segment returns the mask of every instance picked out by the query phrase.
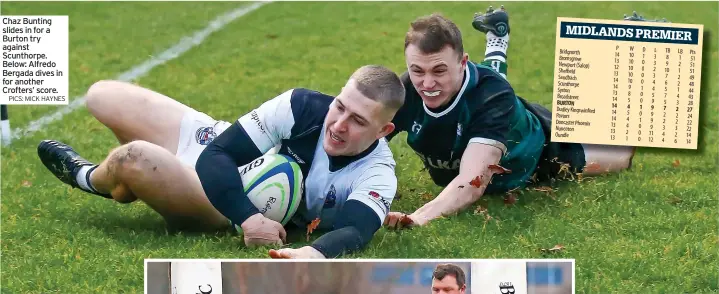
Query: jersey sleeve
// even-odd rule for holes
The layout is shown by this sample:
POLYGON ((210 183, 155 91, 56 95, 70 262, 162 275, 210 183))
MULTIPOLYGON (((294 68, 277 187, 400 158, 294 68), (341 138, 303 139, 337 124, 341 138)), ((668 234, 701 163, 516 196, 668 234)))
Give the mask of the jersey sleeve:
POLYGON ((347 200, 356 200, 366 205, 371 208, 379 219, 379 222, 382 223, 389 211, 397 189, 397 179, 392 165, 388 164, 379 164, 368 169, 358 178, 353 187, 353 189, 347 200))
POLYGON ((334 258, 344 254, 352 253, 365 247, 370 241, 375 233, 380 227, 389 211, 391 203, 396 192, 397 182, 392 164, 376 164, 363 172, 352 186, 352 191, 342 208, 338 218, 333 226, 333 230, 317 239, 311 246, 321 252, 325 257, 334 258))
POLYGON ((285 92, 261 105, 239 118, 238 122, 243 128, 259 150, 263 153, 278 145, 284 140, 307 132, 322 125, 334 97, 319 92, 301 88, 296 88, 285 92))
POLYGON ((281 140, 291 137, 291 130, 295 122, 292 110, 291 101, 295 88, 283 93, 276 97, 262 104, 248 113, 240 117, 238 121, 249 137, 263 154, 275 146, 280 144, 281 140))
POLYGON ((504 155, 507 150, 507 140, 511 127, 511 123, 512 115, 515 110, 515 102, 516 98, 513 89, 505 82, 499 80, 499 77, 493 76, 491 80, 484 85, 480 85, 476 93, 480 98, 481 102, 473 112, 470 119, 470 123, 467 129, 470 144, 476 143, 494 146, 500 149, 504 155))

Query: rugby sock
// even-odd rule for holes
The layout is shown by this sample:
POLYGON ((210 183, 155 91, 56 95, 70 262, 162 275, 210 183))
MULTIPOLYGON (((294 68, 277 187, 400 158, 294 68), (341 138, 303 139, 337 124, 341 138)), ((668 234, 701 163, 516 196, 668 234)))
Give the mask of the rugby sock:
POLYGON ((76 180, 81 190, 110 199, 112 199, 111 195, 98 192, 91 184, 90 177, 92 173, 99 165, 95 165, 91 166, 82 166, 76 176, 76 180))
POLYGON ((493 32, 489 31, 486 35, 487 40, 485 54, 485 58, 482 64, 487 65, 494 68, 500 75, 506 79, 507 71, 507 53, 509 41, 509 34, 502 37, 496 36, 493 32))

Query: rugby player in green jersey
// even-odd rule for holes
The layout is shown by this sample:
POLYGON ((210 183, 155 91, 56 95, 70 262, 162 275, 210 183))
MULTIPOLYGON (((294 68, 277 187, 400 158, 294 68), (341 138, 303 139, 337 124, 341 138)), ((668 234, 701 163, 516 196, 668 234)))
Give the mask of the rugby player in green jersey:
POLYGON ((484 14, 474 16, 473 28, 486 34, 486 48, 484 60, 479 63, 470 61, 464 51, 461 33, 453 22, 437 14, 416 19, 405 36, 405 54, 408 71, 401 76, 407 92, 405 103, 393 120, 396 128, 386 139, 391 140, 398 132, 407 131, 407 144, 417 153, 435 184, 444 187, 443 192, 410 215, 399 212, 391 212, 383 223, 391 229, 413 225, 423 225, 436 218, 455 213, 471 205, 486 193, 502 193, 529 185, 532 181, 556 178, 566 172, 588 175, 619 171, 630 167, 634 151, 634 147, 551 142, 551 112, 542 106, 518 97, 507 79, 507 52, 510 31, 508 15, 504 9, 494 10, 490 9, 484 14))

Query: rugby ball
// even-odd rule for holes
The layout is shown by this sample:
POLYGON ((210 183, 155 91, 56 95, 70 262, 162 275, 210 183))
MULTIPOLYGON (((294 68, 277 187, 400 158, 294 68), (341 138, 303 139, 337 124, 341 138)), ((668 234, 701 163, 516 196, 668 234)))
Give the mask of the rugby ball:
MULTIPOLYGON (((297 210, 301 201, 303 186, 303 176, 299 166, 291 157, 279 154, 267 154, 256 159, 249 163, 238 168, 246 195, 264 216, 285 225, 290 220, 297 210)), ((239 224, 235 224, 236 229, 240 229, 239 224)))

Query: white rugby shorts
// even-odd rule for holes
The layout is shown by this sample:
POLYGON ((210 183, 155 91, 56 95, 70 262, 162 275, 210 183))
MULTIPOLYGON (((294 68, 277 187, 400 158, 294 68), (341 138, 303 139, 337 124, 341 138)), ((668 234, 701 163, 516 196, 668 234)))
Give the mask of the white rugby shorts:
POLYGON ((210 142, 232 125, 229 122, 216 120, 204 113, 196 111, 189 111, 183 116, 180 127, 178 147, 176 155, 182 163, 194 168, 197 161, 200 155, 210 142))

